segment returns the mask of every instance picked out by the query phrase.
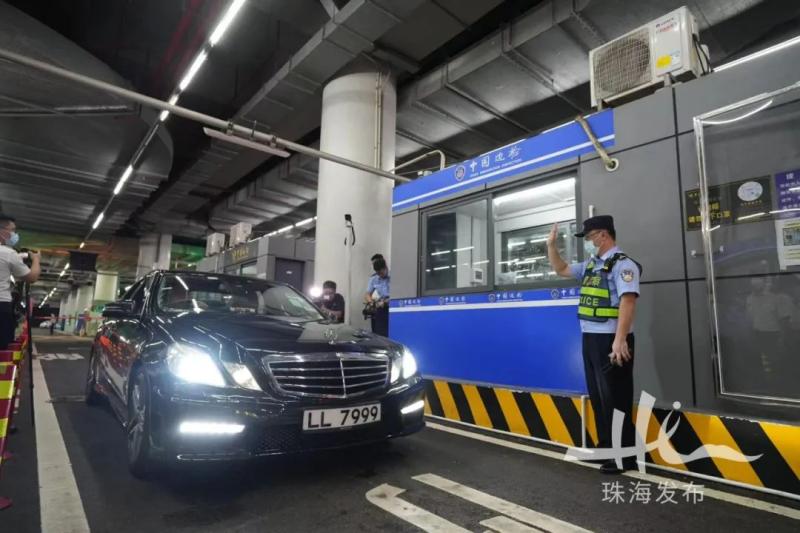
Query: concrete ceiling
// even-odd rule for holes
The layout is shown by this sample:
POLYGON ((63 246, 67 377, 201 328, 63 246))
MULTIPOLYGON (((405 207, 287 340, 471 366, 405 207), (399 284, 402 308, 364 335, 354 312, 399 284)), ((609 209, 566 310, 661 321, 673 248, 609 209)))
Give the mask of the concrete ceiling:
MULTIPOLYGON (((366 58, 391 68, 398 80, 397 163, 434 148, 444 150, 450 164, 552 126, 588 109, 588 50, 682 5, 688 5, 699 21, 702 41, 708 44, 715 64, 799 32, 800 7, 775 0, 648 0, 642 1, 594 0, 249 0, 220 46, 216 47, 194 84, 180 100, 183 105, 312 145, 318 140, 321 91, 327 81, 350 62, 366 58)), ((197 125, 176 117, 168 119, 162 148, 149 155, 154 161, 115 205, 108 231, 136 232, 159 230, 194 239, 244 220, 266 232, 315 214, 317 161, 298 154, 285 161, 206 139, 197 125)), ((41 202, 65 168, 76 167, 64 189, 64 224, 56 226, 76 234, 87 230, 97 206, 103 204, 126 160, 147 130, 148 113, 116 100, 50 80, 45 83, 4 62, 0 66, 0 94, 52 107, 80 104, 94 106, 96 115, 67 118, 35 117, 32 109, 1 99, 0 166, 11 170, 0 175, 3 208, 18 214, 24 210, 32 229, 53 230, 54 209, 41 202), (31 180, 31 190, 19 186, 23 179, 31 180)), ((227 2, 214 0, 102 2, 76 1, 67 10, 44 0, 10 2, 61 33, 25 40, 29 55, 38 55, 32 41, 46 41, 39 49, 91 52, 106 64, 70 63, 76 70, 132 87, 153 96, 165 99, 227 2)), ((0 40, 16 30, 8 24, 0 27, 0 40)), ((410 168, 412 174, 431 163, 410 168)))

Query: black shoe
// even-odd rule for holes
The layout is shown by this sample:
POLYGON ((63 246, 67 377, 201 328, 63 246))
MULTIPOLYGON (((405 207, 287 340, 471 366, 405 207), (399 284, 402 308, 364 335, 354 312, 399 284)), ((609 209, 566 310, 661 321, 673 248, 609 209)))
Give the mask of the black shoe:
POLYGON ((635 460, 629 459, 624 459, 622 462, 622 468, 618 467, 615 460, 609 460, 603 463, 600 468, 600 471, 605 474, 620 474, 628 470, 633 470, 637 468, 637 464, 635 460))

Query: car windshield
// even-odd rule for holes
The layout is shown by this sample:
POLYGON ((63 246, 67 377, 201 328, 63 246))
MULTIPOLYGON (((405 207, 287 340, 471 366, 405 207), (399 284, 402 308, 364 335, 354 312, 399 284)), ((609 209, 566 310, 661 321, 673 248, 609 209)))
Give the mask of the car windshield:
POLYGON ((182 313, 187 312, 201 313, 206 311, 260 315, 306 320, 319 320, 323 318, 319 311, 301 294, 289 287, 258 279, 206 274, 187 273, 165 275, 159 287, 157 297, 157 306, 161 311, 182 313))

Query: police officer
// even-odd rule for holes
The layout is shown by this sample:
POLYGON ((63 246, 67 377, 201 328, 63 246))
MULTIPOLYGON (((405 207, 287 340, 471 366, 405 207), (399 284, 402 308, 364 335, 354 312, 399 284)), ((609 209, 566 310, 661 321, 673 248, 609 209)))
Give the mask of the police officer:
POLYGON ((389 334, 389 310, 390 288, 390 279, 388 267, 386 262, 382 255, 376 254, 377 258, 373 262, 373 266, 374 274, 369 278, 367 290, 365 297, 365 304, 372 309, 371 323, 373 333, 387 337, 389 334))
MULTIPOLYGON (((582 334, 584 368, 587 387, 594 411, 600 449, 612 447, 612 422, 614 409, 625 414, 622 433, 622 447, 635 446, 634 426, 632 420, 633 396, 633 365, 634 345, 633 324, 636 305, 639 294, 640 265, 623 253, 617 245, 613 217, 602 214, 583 221, 583 230, 575 236, 591 242, 592 254, 585 262, 569 265, 563 260, 557 248, 558 224, 554 226, 547 240, 548 256, 553 270, 560 276, 580 280, 581 284, 578 312, 582 334)), ((614 460, 603 462, 601 472, 613 474, 637 467, 634 458, 625 458, 620 469, 614 460)))

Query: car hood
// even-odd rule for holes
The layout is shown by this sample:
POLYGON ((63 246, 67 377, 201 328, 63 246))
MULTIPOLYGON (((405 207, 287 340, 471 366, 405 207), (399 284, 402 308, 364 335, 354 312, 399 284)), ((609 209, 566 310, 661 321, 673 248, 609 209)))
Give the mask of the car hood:
POLYGON ((210 341, 214 343, 233 344, 249 352, 261 352, 265 355, 272 353, 309 353, 350 351, 355 352, 382 352, 399 350, 400 345, 389 340, 361 329, 339 324, 333 324, 326 321, 294 322, 285 318, 274 318, 263 316, 205 312, 158 318, 162 325, 174 340, 204 344, 210 341))

